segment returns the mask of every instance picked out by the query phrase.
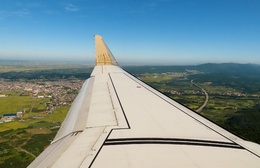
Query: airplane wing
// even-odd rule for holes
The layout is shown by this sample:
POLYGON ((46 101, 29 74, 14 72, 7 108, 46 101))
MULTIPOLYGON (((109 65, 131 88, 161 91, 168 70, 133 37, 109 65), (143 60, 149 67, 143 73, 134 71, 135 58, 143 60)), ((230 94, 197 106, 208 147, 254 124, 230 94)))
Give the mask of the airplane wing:
POLYGON ((148 168, 153 167, 194 167, 198 168, 221 167, 239 167, 243 168, 247 167, 260 167, 260 145, 246 141, 234 135, 215 124, 193 111, 176 102, 133 76, 119 67, 116 60, 100 35, 95 35, 96 47, 96 65, 92 73, 90 78, 86 80, 81 89, 55 138, 48 147, 29 166, 30 168, 41 167, 70 167, 89 167, 93 168, 100 167, 109 167, 113 168, 134 167, 148 168))

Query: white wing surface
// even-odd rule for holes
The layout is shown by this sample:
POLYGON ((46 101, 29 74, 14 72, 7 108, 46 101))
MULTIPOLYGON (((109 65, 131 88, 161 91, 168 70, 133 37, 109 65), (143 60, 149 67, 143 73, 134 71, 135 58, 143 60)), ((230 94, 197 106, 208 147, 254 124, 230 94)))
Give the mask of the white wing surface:
POLYGON ((96 35, 96 65, 90 77, 84 84, 81 89, 59 131, 55 138, 47 149, 31 163, 30 167, 54 167, 58 168, 63 167, 87 167, 100 168, 109 167, 113 168, 136 167, 144 168, 159 167, 202 168, 217 167, 215 168, 251 167, 260 168, 260 145, 246 141, 232 134, 213 123, 203 117, 171 99, 139 80, 119 67, 111 52, 103 40, 101 36, 96 35))

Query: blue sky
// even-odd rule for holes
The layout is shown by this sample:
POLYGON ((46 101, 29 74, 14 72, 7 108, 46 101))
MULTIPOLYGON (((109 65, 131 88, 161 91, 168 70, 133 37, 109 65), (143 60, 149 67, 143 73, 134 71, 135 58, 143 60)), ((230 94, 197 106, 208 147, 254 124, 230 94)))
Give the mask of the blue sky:
POLYGON ((95 52, 93 35, 98 34, 102 36, 120 64, 170 64, 174 65, 185 64, 197 64, 210 62, 217 63, 227 62, 246 63, 255 63, 260 64, 260 0, 72 0, 1 0, 0 11, 0 59, 54 60, 81 60, 87 63, 93 63, 95 52))

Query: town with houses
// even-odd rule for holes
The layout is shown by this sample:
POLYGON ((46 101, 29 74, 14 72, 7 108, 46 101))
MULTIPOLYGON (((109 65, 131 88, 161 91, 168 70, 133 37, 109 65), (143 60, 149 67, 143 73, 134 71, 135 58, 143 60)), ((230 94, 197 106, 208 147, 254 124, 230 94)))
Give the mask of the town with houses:
MULTIPOLYGON (((33 99, 43 99, 48 98, 49 100, 46 104, 46 109, 41 113, 47 114, 51 114, 57 108, 66 106, 71 105, 76 96, 84 81, 85 80, 73 79, 67 80, 45 81, 40 80, 24 81, 11 81, 0 79, 0 99, 4 99, 12 95, 8 94, 12 92, 19 93, 19 96, 29 96, 33 99), (3 93, 8 93, 4 95, 3 93)), ((23 120, 23 116, 28 112, 30 112, 34 109, 32 108, 29 110, 22 109, 18 109, 15 111, 7 111, 1 114, 0 119, 0 123, 9 122, 14 120, 18 118, 18 119, 23 120)), ((247 94, 235 91, 229 91, 223 92, 215 90, 210 90, 208 93, 210 94, 228 96, 245 97, 260 98, 259 94, 247 94)), ((182 91, 178 91, 173 89, 166 89, 162 88, 159 90, 165 93, 170 93, 174 95, 192 94, 194 95, 203 94, 202 91, 198 90, 191 91, 191 90, 182 91)), ((152 74, 152 78, 157 78, 159 74, 152 74)), ((35 115, 34 118, 40 118, 44 116, 39 115, 35 115)), ((178 74, 173 76, 180 76, 184 74, 178 74)), ((208 83, 209 86, 212 83, 208 83)), ((172 76, 172 74, 169 75, 172 76)))
MULTIPOLYGON (((70 105, 73 101, 77 95, 79 90, 83 84, 84 80, 72 79, 74 80, 69 80, 47 81, 36 81, 38 80, 28 82, 22 81, 10 81, 0 80, 0 99, 4 99, 10 96, 8 93, 17 93, 21 96, 29 96, 33 99, 42 99, 47 98, 50 100, 46 104, 46 109, 42 113, 50 114, 57 108, 64 106, 70 105), (6 92, 8 94, 2 94, 6 92)), ((33 109, 31 107, 30 111, 26 111, 25 109, 17 109, 17 111, 7 111, 3 113, 0 117, 0 123, 9 122, 14 120, 17 118, 22 120, 24 115, 29 112, 33 109)), ((35 118, 40 117, 36 115, 35 118)))

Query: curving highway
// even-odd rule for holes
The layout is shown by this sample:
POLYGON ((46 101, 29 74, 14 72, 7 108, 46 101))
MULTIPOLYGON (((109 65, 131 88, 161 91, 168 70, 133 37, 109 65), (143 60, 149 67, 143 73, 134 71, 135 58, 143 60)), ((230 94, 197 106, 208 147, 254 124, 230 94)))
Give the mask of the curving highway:
POLYGON ((209 98, 207 91, 198 85, 193 82, 193 80, 191 80, 191 84, 192 84, 197 87, 200 88, 205 95, 205 100, 203 104, 195 111, 198 112, 199 112, 207 105, 209 98))

